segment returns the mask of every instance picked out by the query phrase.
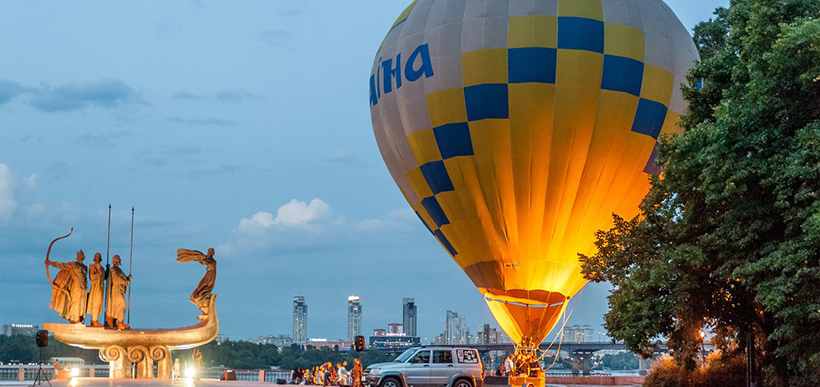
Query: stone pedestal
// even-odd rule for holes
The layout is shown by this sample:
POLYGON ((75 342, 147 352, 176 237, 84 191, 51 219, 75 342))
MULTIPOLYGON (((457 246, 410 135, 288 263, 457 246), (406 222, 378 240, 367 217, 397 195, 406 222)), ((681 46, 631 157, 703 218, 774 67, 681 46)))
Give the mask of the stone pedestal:
POLYGON ((109 363, 109 377, 112 379, 135 378, 140 379, 171 379, 171 356, 170 351, 166 346, 158 345, 149 347, 141 346, 135 346, 126 348, 119 346, 109 346, 99 351, 100 359, 109 363), (154 363, 157 362, 157 374, 154 376, 154 363), (132 365, 136 365, 135 374, 132 374, 132 365))

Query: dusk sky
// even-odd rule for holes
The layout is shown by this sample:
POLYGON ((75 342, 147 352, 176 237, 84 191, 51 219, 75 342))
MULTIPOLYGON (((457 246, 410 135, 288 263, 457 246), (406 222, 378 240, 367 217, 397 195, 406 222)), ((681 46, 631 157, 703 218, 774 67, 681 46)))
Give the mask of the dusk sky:
MULTIPOLYGON (((74 227, 74 235, 55 244, 51 260, 72 261, 78 248, 85 251, 89 265, 94 252, 101 252, 105 262, 108 204, 112 205, 111 254, 121 254, 127 273, 131 208, 136 207, 131 325, 142 328, 177 327, 196 323, 197 308, 187 300, 206 268, 195 263, 176 263, 176 248, 215 249, 218 268, 215 289, 221 332, 239 340, 292 332, 292 296, 305 295, 309 306, 308 337, 333 339, 346 338, 348 295, 360 295, 363 309, 363 334, 401 320, 402 297, 416 298, 420 336, 431 339, 445 330, 445 311, 452 310, 465 317, 472 333, 483 323, 496 324, 479 292, 413 213, 392 180, 379 154, 370 121, 367 86, 374 55, 389 28, 410 0, 296 1, 240 1, 224 2, 194 1, 111 2, 5 1, 0 6, 0 295, 0 324, 60 322, 58 314, 48 308, 50 293, 43 263, 49 242, 74 227)), ((588 324, 601 332, 608 286, 590 284, 573 300, 568 324, 588 324)), ((667 0, 687 28, 711 17, 715 7, 728 5, 728 0, 667 0)))

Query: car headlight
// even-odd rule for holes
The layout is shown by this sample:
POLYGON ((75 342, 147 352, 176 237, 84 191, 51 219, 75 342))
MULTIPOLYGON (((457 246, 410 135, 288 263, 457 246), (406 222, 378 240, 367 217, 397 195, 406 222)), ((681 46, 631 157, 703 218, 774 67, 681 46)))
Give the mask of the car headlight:
POLYGON ((378 374, 380 369, 378 368, 374 368, 369 371, 369 374, 374 375, 378 374))

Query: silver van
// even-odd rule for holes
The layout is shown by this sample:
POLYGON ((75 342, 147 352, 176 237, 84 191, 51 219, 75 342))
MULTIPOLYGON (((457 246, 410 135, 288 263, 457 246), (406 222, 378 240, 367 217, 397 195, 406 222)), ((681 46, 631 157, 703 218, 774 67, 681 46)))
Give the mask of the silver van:
POLYGON ((460 346, 424 346, 408 349, 396 358, 393 362, 374 364, 366 368, 364 377, 366 385, 374 387, 483 387, 482 371, 483 367, 477 350, 473 348, 460 346))

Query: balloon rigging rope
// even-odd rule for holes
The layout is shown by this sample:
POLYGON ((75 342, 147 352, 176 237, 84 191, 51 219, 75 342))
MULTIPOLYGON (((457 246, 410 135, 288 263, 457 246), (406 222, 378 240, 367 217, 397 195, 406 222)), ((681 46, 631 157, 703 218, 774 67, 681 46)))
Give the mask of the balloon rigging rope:
POLYGON ((583 287, 578 293, 576 299, 571 308, 569 313, 563 313, 563 321, 560 330, 556 333, 555 337, 546 350, 542 351, 541 355, 539 357, 539 361, 543 359, 547 354, 547 353, 560 335, 561 339, 558 342, 558 347, 552 362, 545 370, 551 369, 555 364, 560 354, 561 345, 563 341, 563 337, 564 329, 569 319, 573 313, 578 301, 583 293, 583 287))

